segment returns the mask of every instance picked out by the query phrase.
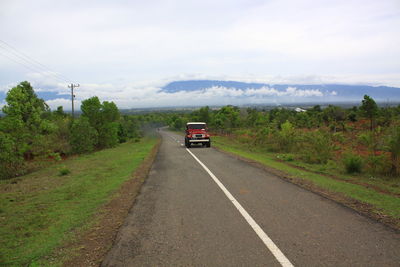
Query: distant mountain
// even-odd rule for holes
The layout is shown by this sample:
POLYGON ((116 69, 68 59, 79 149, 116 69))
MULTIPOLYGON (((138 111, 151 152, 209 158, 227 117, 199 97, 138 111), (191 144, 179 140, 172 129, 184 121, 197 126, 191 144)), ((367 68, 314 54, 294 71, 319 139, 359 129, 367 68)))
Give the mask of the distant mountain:
MULTIPOLYGON (((365 94, 370 96, 377 100, 384 101, 400 101, 400 88, 395 87, 381 86, 357 85, 333 84, 312 84, 308 85, 300 84, 279 84, 251 83, 232 81, 206 80, 190 80, 188 81, 178 81, 172 82, 163 87, 162 90, 167 93, 174 93, 182 91, 192 92, 205 90, 209 88, 216 87, 230 88, 246 92, 252 89, 258 90, 262 88, 276 89, 276 95, 284 95, 284 93, 288 91, 288 88, 295 88, 301 92, 304 91, 311 91, 315 94, 308 94, 309 100, 315 99, 316 94, 318 97, 318 101, 348 101, 361 99, 365 94)), ((306 96, 302 95, 300 96, 304 98, 306 96)))

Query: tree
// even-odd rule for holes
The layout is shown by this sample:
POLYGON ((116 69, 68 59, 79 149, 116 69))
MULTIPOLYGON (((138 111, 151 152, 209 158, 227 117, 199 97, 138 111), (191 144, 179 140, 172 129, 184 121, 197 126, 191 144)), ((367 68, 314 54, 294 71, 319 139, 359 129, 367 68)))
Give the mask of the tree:
POLYGON ((82 101, 81 107, 82 115, 83 116, 87 118, 89 123, 93 127, 98 131, 101 126, 102 119, 101 114, 101 112, 102 106, 98 97, 96 96, 95 96, 88 99, 82 101))
POLYGON ((258 109, 252 108, 248 108, 247 110, 246 125, 249 127, 254 127, 256 126, 256 122, 258 121, 261 114, 256 110, 258 109))
POLYGON ((96 130, 98 138, 96 145, 99 148, 106 148, 115 146, 118 142, 118 131, 119 127, 117 123, 120 117, 120 113, 115 103, 105 101, 101 104, 99 98, 96 96, 90 98, 83 101, 81 107, 82 113, 82 117, 86 117, 90 125, 96 130))
POLYGON ((295 130, 292 124, 288 121, 287 121, 280 125, 281 130, 278 134, 278 142, 281 150, 286 152, 290 152, 292 149, 296 141, 296 136, 295 130))
POLYGON ((71 127, 70 142, 73 152, 78 153, 85 153, 93 151, 97 142, 98 134, 96 130, 91 126, 87 117, 81 116, 80 118, 74 121, 71 127))
POLYGON ((209 123, 210 121, 210 110, 208 106, 200 108, 199 113, 199 121, 209 123))
POLYGON ((103 123, 106 122, 113 122, 118 121, 120 117, 120 113, 115 103, 113 102, 104 101, 101 106, 101 114, 102 118, 101 118, 103 123))
POLYGON ((321 112, 322 112, 321 106, 320 105, 316 105, 314 106, 308 111, 313 112, 318 112, 316 113, 321 112))
POLYGON ((179 130, 183 129, 183 128, 185 125, 185 123, 183 119, 179 116, 175 115, 172 120, 171 127, 172 129, 179 130))
POLYGON ((337 106, 329 105, 328 107, 323 110, 323 117, 326 123, 327 122, 333 128, 333 132, 336 132, 337 127, 340 123, 340 126, 341 124, 343 131, 345 127, 344 125, 344 121, 346 117, 345 118, 345 113, 343 109, 337 106))
POLYGON ((125 142, 130 138, 136 138, 140 137, 139 128, 139 123, 140 125, 139 119, 143 117, 139 117, 133 116, 123 115, 119 122, 118 136, 120 144, 121 143, 125 142))
POLYGON ((67 115, 64 111, 62 106, 58 106, 57 109, 58 110, 53 111, 53 113, 56 117, 60 118, 64 118, 68 116, 67 115))
POLYGON ((49 108, 43 99, 38 98, 29 82, 25 81, 11 89, 7 94, 6 99, 7 104, 2 109, 6 116, 2 121, 1 131, 9 134, 17 145, 15 149, 16 153, 23 153, 26 158, 31 158, 35 155, 39 154, 46 150, 44 144, 46 140, 45 135, 54 131, 56 126, 48 120, 42 118, 45 112, 49 112, 49 108))
POLYGON ((356 122, 357 120, 357 116, 358 108, 355 106, 352 107, 352 108, 348 110, 348 114, 347 116, 348 120, 352 122, 356 122))
POLYGON ((32 123, 40 119, 40 114, 45 111, 49 111, 49 107, 44 101, 43 99, 38 98, 29 82, 25 81, 10 90, 7 94, 6 99, 7 105, 4 106, 2 110, 8 116, 18 117, 26 123, 32 123))
POLYGON ((229 105, 223 107, 219 110, 218 111, 215 116, 215 126, 223 130, 229 131, 239 126, 240 122, 239 117, 239 108, 234 106, 229 105))
POLYGON ((115 147, 119 142, 118 136, 119 124, 115 122, 109 122, 103 124, 100 129, 98 137, 98 147, 103 148, 108 148, 115 147))
POLYGON ((370 120, 370 130, 373 130, 373 121, 374 119, 377 115, 378 111, 378 107, 375 101, 370 97, 368 95, 364 95, 364 99, 362 100, 362 104, 360 108, 361 113, 370 120))

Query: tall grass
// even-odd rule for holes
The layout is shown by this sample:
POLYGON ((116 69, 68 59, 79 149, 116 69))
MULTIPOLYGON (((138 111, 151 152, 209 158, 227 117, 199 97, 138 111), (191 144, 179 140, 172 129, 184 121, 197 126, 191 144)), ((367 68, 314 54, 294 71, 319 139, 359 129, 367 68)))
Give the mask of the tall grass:
POLYGON ((102 204, 108 201, 113 194, 121 185, 125 181, 131 178, 132 173, 149 153, 155 144, 157 139, 144 139, 137 143, 130 142, 122 144, 115 148, 101 151, 67 160, 57 165, 30 174, 25 176, 4 181, 0 185, 1 194, 0 199, 1 212, 0 217, 1 222, 0 235, 0 265, 13 266, 44 265, 43 259, 67 240, 73 238, 72 231, 81 229, 91 223, 90 218, 102 204), (65 169, 70 170, 70 174, 59 176, 60 166, 65 169))

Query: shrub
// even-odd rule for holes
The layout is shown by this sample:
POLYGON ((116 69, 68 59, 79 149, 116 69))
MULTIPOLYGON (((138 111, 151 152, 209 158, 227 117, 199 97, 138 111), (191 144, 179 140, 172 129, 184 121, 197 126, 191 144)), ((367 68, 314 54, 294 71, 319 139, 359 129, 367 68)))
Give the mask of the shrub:
POLYGON ((266 127, 262 127, 258 129, 257 130, 253 139, 253 144, 256 145, 263 145, 267 142, 268 136, 269 136, 271 132, 270 128, 266 127))
POLYGON ((52 158, 56 161, 61 161, 62 159, 60 153, 55 152, 51 152, 47 154, 49 155, 48 156, 52 158))
POLYGON ((112 122, 110 123, 105 124, 100 128, 98 138, 98 146, 101 148, 106 148, 115 147, 119 142, 118 135, 118 131, 119 127, 118 123, 112 122))
POLYGON ((25 171, 23 158, 21 153, 16 152, 15 148, 17 144, 10 135, 0 132, 0 180, 10 178, 21 174, 25 171))
POLYGON ((320 163, 325 164, 328 160, 332 158, 332 154, 335 148, 334 144, 331 137, 330 133, 322 130, 317 131, 304 133, 302 137, 301 151, 300 153, 303 160, 308 163, 320 163))
POLYGON ((390 137, 388 141, 388 148, 391 153, 391 172, 394 176, 400 173, 400 126, 397 126, 392 129, 390 137))
POLYGON ((337 132, 332 135, 332 140, 340 143, 344 143, 345 142, 345 138, 343 133, 341 132, 337 132))
POLYGON ((296 141, 295 139, 296 135, 295 130, 292 124, 288 121, 284 122, 286 123, 281 124, 281 131, 279 131, 278 136, 278 143, 280 150, 286 152, 290 152, 293 148, 294 145, 296 141))
POLYGON ((253 133, 249 130, 245 129, 241 129, 237 130, 234 130, 233 133, 236 136, 236 140, 241 143, 247 144, 255 142, 254 141, 254 137, 253 139, 251 135, 253 133))
POLYGON ((343 162, 346 172, 350 174, 353 173, 360 173, 363 165, 363 161, 361 157, 358 155, 352 154, 348 153, 350 154, 346 154, 343 158, 343 162))
POLYGON ((368 172, 375 174, 382 174, 386 175, 390 173, 390 170, 391 166, 390 161, 387 155, 383 154, 378 155, 372 154, 370 154, 366 159, 366 167, 368 168, 368 172))
POLYGON ((280 154, 276 156, 278 157, 277 158, 281 160, 291 162, 289 161, 294 161, 294 156, 291 154, 280 154))
POLYGON ((64 166, 65 167, 60 168, 59 171, 59 176, 64 176, 70 174, 71 172, 68 168, 64 166))

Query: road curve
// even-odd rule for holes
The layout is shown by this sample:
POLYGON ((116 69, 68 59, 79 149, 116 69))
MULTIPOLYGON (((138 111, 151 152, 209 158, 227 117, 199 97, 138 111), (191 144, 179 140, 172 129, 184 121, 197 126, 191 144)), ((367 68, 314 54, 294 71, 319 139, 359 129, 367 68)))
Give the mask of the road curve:
POLYGON ((182 137, 167 131, 161 131, 163 141, 146 183, 119 232, 114 245, 104 259, 102 266, 288 266, 292 265, 297 266, 400 266, 400 235, 394 231, 353 211, 338 204, 283 180, 258 168, 210 148, 192 147, 189 153, 182 144, 184 141, 182 137), (282 261, 260 236, 249 221, 237 207, 236 201, 288 261, 282 261), (212 175, 219 181, 234 200, 223 191, 212 175))

